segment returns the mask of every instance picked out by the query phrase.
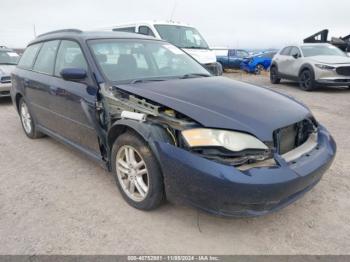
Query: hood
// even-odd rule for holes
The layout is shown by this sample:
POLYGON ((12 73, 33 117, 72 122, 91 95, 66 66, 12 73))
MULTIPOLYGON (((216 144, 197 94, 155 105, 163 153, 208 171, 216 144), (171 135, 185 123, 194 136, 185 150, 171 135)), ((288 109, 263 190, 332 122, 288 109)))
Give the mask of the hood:
POLYGON ((183 48, 183 52, 184 51, 198 61, 199 63, 204 64, 215 63, 216 61, 216 57, 215 53, 211 50, 207 49, 193 49, 183 48))
POLYGON ((222 77, 204 77, 202 78, 197 78, 156 82, 140 83, 116 86, 120 89, 143 97, 173 109, 189 117, 198 122, 204 127, 243 131, 254 135, 263 141, 273 141, 273 131, 277 129, 300 121, 311 115, 308 109, 301 104, 283 95, 265 88, 256 86, 222 77))
POLYGON ((10 76, 12 72, 15 68, 17 66, 13 65, 8 65, 0 64, 0 75, 3 76, 10 76))
POLYGON ((309 57, 313 60, 317 62, 329 64, 350 64, 350 57, 342 56, 312 56, 314 57, 309 57))

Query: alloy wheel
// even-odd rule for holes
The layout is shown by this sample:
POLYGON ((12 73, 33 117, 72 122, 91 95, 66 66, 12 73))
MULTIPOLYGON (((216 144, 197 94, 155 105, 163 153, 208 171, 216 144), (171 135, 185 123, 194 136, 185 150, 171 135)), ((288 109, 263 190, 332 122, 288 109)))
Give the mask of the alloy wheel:
POLYGON ((146 197, 149 191, 149 179, 148 170, 144 161, 140 153, 133 147, 129 145, 125 145, 118 149, 116 157, 116 170, 118 179, 123 190, 128 197, 133 200, 137 202, 143 201, 146 197))
POLYGON ((24 129, 27 134, 30 134, 32 131, 32 120, 27 106, 25 102, 24 101, 21 105, 20 114, 21 112, 21 119, 24 129))
POLYGON ((311 75, 310 71, 306 70, 307 71, 302 72, 300 79, 301 84, 300 82, 302 88, 306 90, 310 89, 312 85, 312 82, 311 75))

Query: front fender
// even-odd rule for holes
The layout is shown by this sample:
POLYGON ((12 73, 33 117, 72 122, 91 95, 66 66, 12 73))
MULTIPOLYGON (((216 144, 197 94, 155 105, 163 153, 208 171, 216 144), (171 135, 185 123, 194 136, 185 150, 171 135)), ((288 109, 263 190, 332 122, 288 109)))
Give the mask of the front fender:
POLYGON ((152 151, 157 159, 159 160, 159 156, 158 151, 155 145, 156 142, 163 142, 171 144, 174 144, 170 136, 167 132, 162 126, 145 122, 140 122, 135 120, 127 119, 122 119, 113 123, 107 134, 108 150, 108 159, 110 159, 111 152, 114 142, 120 135, 129 130, 134 132, 144 139, 149 146, 152 151))

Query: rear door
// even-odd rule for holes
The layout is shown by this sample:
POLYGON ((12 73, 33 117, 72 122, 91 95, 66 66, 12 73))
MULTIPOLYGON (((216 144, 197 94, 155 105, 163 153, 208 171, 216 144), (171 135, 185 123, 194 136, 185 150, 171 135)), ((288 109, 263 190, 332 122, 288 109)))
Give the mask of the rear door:
POLYGON ((54 67, 54 63, 58 47, 60 40, 54 40, 52 41, 48 41, 43 43, 37 56, 31 72, 29 73, 27 78, 24 79, 26 88, 26 92, 25 96, 28 101, 36 119, 37 124, 48 128, 52 128, 55 124, 52 118, 52 113, 51 115, 49 96, 50 98, 50 88, 54 67))
POLYGON ((98 139, 93 122, 96 116, 95 109, 95 105, 97 97, 97 90, 96 85, 91 76, 86 58, 78 42, 71 40, 62 40, 57 54, 56 63, 50 93, 50 106, 53 113, 53 120, 56 123, 53 131, 61 136, 77 145, 81 146, 84 150, 100 155, 98 139), (80 68, 87 71, 87 75, 86 79, 77 81, 68 81, 63 79, 60 74, 61 70, 66 68, 80 68))

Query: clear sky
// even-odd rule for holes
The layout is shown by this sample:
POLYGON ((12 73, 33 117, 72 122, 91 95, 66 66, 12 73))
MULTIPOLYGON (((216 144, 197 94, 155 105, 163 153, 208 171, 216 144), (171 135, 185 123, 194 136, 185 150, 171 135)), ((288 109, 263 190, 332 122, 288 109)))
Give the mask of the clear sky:
POLYGON ((0 45, 6 45, 12 47, 23 47, 34 38, 34 25, 38 34, 53 30, 65 28, 77 28, 85 30, 89 30, 136 20, 169 20, 173 13, 172 20, 191 24, 196 27, 206 39, 210 46, 221 46, 245 48, 278 48, 283 45, 301 42, 303 38, 325 28, 330 29, 330 36, 344 36, 350 34, 350 0, 224 0, 0 0, 0 45))

